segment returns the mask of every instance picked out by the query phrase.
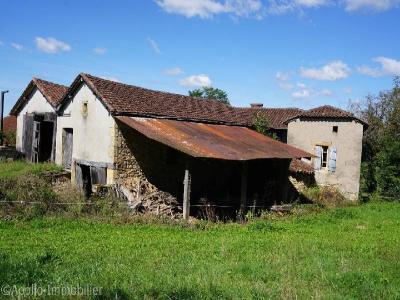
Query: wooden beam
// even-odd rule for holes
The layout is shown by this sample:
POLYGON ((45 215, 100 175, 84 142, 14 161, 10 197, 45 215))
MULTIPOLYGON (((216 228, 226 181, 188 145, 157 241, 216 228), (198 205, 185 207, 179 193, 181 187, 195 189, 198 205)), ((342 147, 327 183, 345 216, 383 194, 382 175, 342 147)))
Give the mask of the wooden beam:
POLYGON ((248 174, 248 167, 247 162, 243 162, 242 164, 241 183, 241 202, 240 209, 241 213, 244 213, 246 209, 247 201, 247 192, 248 174))
POLYGON ((183 184, 184 184, 183 204, 183 219, 188 219, 190 215, 190 189, 191 181, 190 174, 188 166, 186 166, 184 180, 183 184))

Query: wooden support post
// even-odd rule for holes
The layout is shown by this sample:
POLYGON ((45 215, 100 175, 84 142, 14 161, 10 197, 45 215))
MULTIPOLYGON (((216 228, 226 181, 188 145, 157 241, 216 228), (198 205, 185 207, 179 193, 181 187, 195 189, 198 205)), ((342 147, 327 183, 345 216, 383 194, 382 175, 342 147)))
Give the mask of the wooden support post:
POLYGON ((184 184, 183 204, 183 219, 188 219, 190 214, 190 189, 191 181, 190 174, 188 166, 186 166, 184 180, 183 184, 184 184))
POLYGON ((241 203, 240 210, 242 214, 245 212, 247 203, 247 192, 248 174, 248 167, 247 162, 243 162, 242 166, 241 181, 241 203))

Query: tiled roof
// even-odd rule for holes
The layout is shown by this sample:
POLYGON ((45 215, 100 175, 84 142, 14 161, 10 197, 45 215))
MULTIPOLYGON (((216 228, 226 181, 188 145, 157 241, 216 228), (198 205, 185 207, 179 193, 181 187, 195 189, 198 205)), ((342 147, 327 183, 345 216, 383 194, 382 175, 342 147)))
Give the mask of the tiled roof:
POLYGON ((367 124, 362 120, 358 118, 352 113, 329 105, 325 105, 323 106, 317 107, 309 110, 303 111, 300 113, 287 119, 285 122, 286 123, 296 118, 336 118, 353 119, 358 121, 362 123, 363 124, 367 124))
POLYGON ((215 100, 206 100, 198 98, 170 93, 151 90, 104 79, 87 74, 81 73, 70 87, 70 93, 79 85, 82 78, 113 115, 123 115, 167 118, 180 120, 197 121, 219 123, 243 125, 243 121, 234 108, 215 100))
POLYGON ((3 124, 4 132, 15 131, 16 131, 17 125, 17 118, 14 116, 8 116, 3 119, 3 124))
POLYGON ((68 89, 68 87, 47 81, 37 78, 33 78, 24 91, 14 106, 11 110, 10 115, 17 115, 22 109, 25 105, 34 89, 37 88, 42 94, 49 103, 51 105, 55 108, 60 104, 64 96, 68 89))
POLYGON ((36 78, 32 79, 36 84, 38 88, 53 107, 57 107, 60 103, 68 89, 66 86, 54 83, 40 79, 36 78))
POLYGON ((287 129, 287 124, 283 122, 294 116, 296 116, 302 112, 302 110, 297 108, 236 108, 236 110, 239 114, 242 120, 244 121, 249 125, 251 125, 254 117, 256 114, 260 114, 264 116, 268 119, 270 127, 277 129, 287 129))
POLYGON ((314 171, 313 166, 299 159, 292 159, 289 169, 290 172, 297 173, 314 174, 314 171))
POLYGON ((208 100, 176 94, 151 90, 108 80, 90 75, 90 74, 81 73, 75 80, 70 89, 71 93, 80 83, 82 79, 103 102, 110 112, 115 115, 124 115, 167 118, 173 119, 204 122, 228 124, 246 126, 251 126, 255 114, 260 113, 264 114, 269 120, 272 128, 281 129, 287 128, 287 125, 283 123, 286 119, 301 112, 301 110, 296 108, 244 108, 232 107, 215 100, 208 100))
POLYGON ((83 80, 85 82, 113 115, 119 115, 162 118, 190 121, 233 125, 248 126, 252 125, 254 116, 259 113, 265 116, 269 120, 271 128, 278 129, 286 129, 288 121, 300 116, 309 117, 343 117, 356 119, 351 113, 329 106, 324 106, 314 109, 306 111, 296 108, 268 108, 256 107, 248 108, 232 107, 215 100, 209 100, 177 94, 152 90, 122 83, 108 80, 94 76, 89 74, 81 73, 74 81, 65 95, 65 101, 61 104, 67 103, 68 96, 72 94, 80 85, 83 80))

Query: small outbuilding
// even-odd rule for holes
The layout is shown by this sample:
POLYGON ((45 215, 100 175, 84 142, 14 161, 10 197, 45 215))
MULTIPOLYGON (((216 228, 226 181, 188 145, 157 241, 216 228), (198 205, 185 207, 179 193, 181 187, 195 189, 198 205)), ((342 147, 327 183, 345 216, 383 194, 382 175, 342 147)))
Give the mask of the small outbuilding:
POLYGON ((17 150, 23 153, 27 161, 34 162, 55 161, 55 147, 57 127, 56 129, 57 119, 56 109, 67 90, 67 87, 37 78, 33 78, 24 91, 12 109, 10 115, 15 116, 17 120, 16 145, 17 150))
POLYGON ((239 115, 234 108, 213 100, 207 100, 145 89, 103 79, 87 74, 80 74, 75 80, 66 94, 58 112, 57 125, 57 155, 56 162, 70 168, 74 182, 90 194, 93 185, 106 184, 115 186, 126 195, 132 206, 137 207, 155 204, 161 210, 166 206, 176 206, 182 208, 184 216, 198 213, 198 208, 206 206, 216 206, 233 213, 239 210, 246 210, 250 206, 263 208, 285 200, 287 190, 289 165, 292 159, 313 156, 311 154, 260 134, 242 125, 239 115))

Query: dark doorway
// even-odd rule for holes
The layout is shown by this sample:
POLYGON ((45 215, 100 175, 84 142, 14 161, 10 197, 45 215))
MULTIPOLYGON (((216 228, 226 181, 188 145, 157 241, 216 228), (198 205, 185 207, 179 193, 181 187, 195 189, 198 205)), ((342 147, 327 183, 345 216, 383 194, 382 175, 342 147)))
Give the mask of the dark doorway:
POLYGON ((62 163, 65 169, 71 169, 72 158, 73 142, 73 129, 71 128, 64 128, 63 130, 62 143, 62 155, 63 153, 62 159, 62 163))
POLYGON ((49 161, 51 160, 52 153, 53 133, 54 127, 54 123, 45 121, 41 122, 39 138, 40 139, 39 146, 40 144, 39 151, 39 156, 38 158, 40 162, 49 161))
POLYGON ((52 113, 38 114, 32 113, 34 114, 25 114, 23 117, 23 143, 22 147, 26 159, 31 162, 38 163, 36 162, 54 161, 55 145, 55 140, 56 126, 55 115, 52 113))
POLYGON ((107 171, 106 167, 101 167, 79 163, 77 162, 75 172, 76 183, 78 188, 82 189, 86 197, 90 197, 93 192, 93 185, 101 184, 102 185, 106 184, 107 180, 107 174, 106 176, 107 171))
POLYGON ((90 197, 92 193, 92 182, 91 177, 90 166, 84 165, 79 165, 81 169, 82 173, 82 180, 83 190, 86 197, 90 197))

